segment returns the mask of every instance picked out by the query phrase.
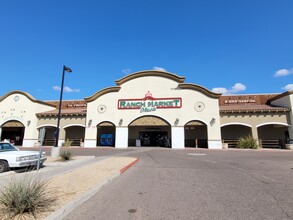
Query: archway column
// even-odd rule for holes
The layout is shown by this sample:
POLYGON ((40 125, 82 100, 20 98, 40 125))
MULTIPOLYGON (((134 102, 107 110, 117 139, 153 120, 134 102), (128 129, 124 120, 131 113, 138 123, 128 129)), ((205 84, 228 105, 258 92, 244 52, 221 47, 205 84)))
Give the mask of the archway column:
POLYGON ((128 148, 128 127, 116 127, 116 131, 115 144, 115 148, 128 148))
POLYGON ((222 149, 221 133, 219 121, 220 120, 216 119, 212 118, 215 120, 211 120, 211 121, 208 127, 208 149, 222 149))
POLYGON ((258 139, 258 129, 254 126, 252 127, 251 128, 252 136, 254 139, 258 139))
POLYGON ((222 144, 221 140, 208 140, 208 149, 222 149, 222 144))
POLYGON ((180 127, 182 126, 172 126, 171 128, 172 142, 171 147, 172 145, 172 149, 183 149, 185 148, 185 144, 184 142, 185 138, 184 133, 184 126, 180 127))
POLYGON ((290 140, 293 140, 293 123, 292 125, 288 127, 289 136, 290 140))
POLYGON ((90 127, 86 127, 85 132, 84 148, 85 147, 92 148, 96 147, 96 141, 97 131, 96 127, 94 127, 88 126, 90 127))

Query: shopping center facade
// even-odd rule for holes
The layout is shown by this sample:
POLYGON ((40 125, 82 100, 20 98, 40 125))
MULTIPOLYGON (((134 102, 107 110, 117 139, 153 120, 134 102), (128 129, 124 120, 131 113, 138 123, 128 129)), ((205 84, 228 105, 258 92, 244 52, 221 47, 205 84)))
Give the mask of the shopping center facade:
MULTIPOLYGON (((211 91, 202 86, 185 82, 185 78, 168 72, 150 70, 133 73, 115 81, 116 85, 101 90, 92 95, 81 100, 63 100, 61 112, 59 144, 60 147, 67 139, 72 145, 90 148, 100 146, 112 146, 118 148, 125 148, 133 146, 153 146, 170 147, 176 149, 182 149, 186 147, 202 147, 212 149, 221 149, 226 142, 230 147, 234 147, 237 140, 241 137, 250 135, 259 141, 261 146, 265 147, 284 148, 286 143, 293 139, 292 116, 293 91, 289 91, 279 94, 229 95, 222 95, 211 91)), ((6 139, 18 146, 30 147, 36 145, 39 141, 39 133, 42 128, 46 129, 43 145, 48 146, 53 146, 55 139, 54 135, 57 125, 59 101, 40 101, 24 91, 12 91, 0 97, 0 134, 1 140, 6 139)))

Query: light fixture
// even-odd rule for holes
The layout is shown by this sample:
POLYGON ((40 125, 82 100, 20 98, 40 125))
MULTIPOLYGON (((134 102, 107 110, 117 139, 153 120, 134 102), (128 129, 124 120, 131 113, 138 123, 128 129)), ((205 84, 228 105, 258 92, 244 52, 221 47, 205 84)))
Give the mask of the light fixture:
POLYGON ((123 122, 123 121, 122 117, 119 121, 119 126, 121 126, 123 122))
POLYGON ((59 125, 60 127, 60 119, 61 115, 62 101, 63 92, 64 82, 64 78, 65 72, 72 72, 72 70, 68 67, 67 67, 64 65, 63 64, 62 79, 61 86, 60 97, 58 113, 57 126, 55 133, 55 140, 54 147, 58 147, 59 134, 60 130, 59 125))
POLYGON ((212 127, 215 123, 216 119, 213 117, 210 122, 210 124, 212 127))
POLYGON ((31 122, 29 119, 27 122, 27 126, 29 127, 31 122))
POLYGON ((175 126, 177 126, 179 122, 179 118, 176 118, 175 122, 174 123, 175 126))
POLYGON ((88 122, 88 127, 90 127, 92 123, 92 119, 91 118, 88 122))

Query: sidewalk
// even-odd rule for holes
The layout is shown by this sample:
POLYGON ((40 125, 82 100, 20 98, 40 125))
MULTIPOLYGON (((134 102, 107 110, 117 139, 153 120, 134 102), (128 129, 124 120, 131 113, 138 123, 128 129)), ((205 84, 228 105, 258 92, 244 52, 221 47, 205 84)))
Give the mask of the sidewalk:
MULTIPOLYGON (((124 157, 116 156, 118 157, 95 158, 91 157, 83 158, 82 157, 78 158, 74 161, 66 162, 62 162, 54 161, 51 157, 45 163, 45 167, 38 172, 36 171, 28 172, 32 175, 42 175, 42 178, 47 178, 50 182, 49 186, 52 190, 57 199, 57 200, 51 208, 51 211, 45 213, 41 213, 38 215, 38 219, 52 220, 61 219, 63 218, 85 201, 95 194, 100 188, 114 179, 123 173, 137 162, 138 158, 128 157, 124 157), (59 170, 63 170, 60 172, 55 172, 59 170)), ((22 174, 15 174, 21 178, 22 174)))

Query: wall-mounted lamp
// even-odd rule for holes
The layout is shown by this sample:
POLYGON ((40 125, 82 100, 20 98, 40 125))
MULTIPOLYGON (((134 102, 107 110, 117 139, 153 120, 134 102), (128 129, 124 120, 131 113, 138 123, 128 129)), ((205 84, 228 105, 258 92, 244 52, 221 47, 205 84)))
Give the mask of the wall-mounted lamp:
POLYGON ((27 122, 27 123, 28 128, 31 122, 29 119, 27 122))
POLYGON ((89 128, 92 124, 92 120, 91 118, 88 122, 88 126, 89 128))
POLYGON ((174 124, 176 127, 179 123, 179 118, 176 118, 175 122, 174 123, 174 124))
POLYGON ((123 121, 122 117, 119 121, 119 126, 121 126, 123 122, 123 121))
POLYGON ((210 122, 210 124, 212 127, 215 123, 216 119, 213 117, 210 122))

